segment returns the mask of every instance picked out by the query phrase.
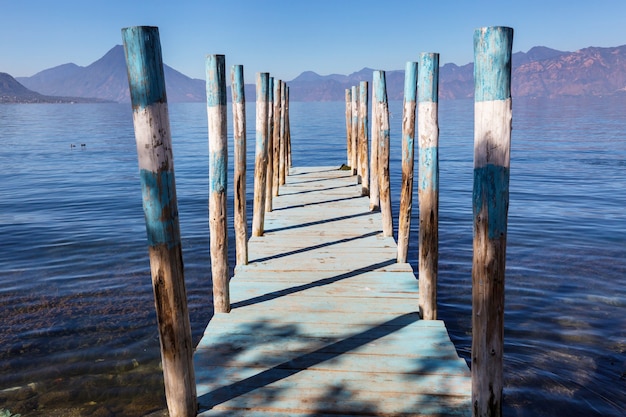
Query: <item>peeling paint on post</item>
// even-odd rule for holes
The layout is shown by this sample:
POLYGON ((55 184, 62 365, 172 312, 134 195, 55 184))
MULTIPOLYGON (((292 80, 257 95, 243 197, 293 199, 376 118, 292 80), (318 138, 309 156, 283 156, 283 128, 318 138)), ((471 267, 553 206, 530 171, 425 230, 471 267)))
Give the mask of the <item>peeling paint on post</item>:
POLYGON ((414 165, 415 110, 416 106, 417 72, 417 62, 407 62, 405 70, 404 89, 403 115, 402 124, 402 178, 400 207, 398 229, 398 249, 397 262, 402 263, 407 263, 412 208, 414 165))
POLYGON ((273 184, 272 188, 273 196, 279 196, 280 179, 282 155, 281 150, 281 139, 282 97, 281 93, 282 89, 283 81, 277 79, 274 84, 273 95, 274 99, 273 120, 272 119, 273 127, 273 133, 272 138, 274 159, 273 157, 273 176, 272 178, 273 184))
POLYGON ((287 87, 285 82, 281 80, 281 95, 280 118, 280 123, 279 144, 280 148, 279 153, 280 153, 279 170, 279 185, 284 185, 286 181, 286 177, 288 169, 288 158, 287 151, 288 153, 287 132, 287 87))
POLYGON ((360 95, 359 100, 359 165, 362 187, 361 196, 369 196, 369 159, 368 120, 368 81, 361 81, 359 88, 360 95))
POLYGON ((419 166, 418 186, 419 198, 419 247, 418 251, 419 279, 419 304, 421 317, 426 320, 437 320, 438 237, 439 179, 439 160, 438 145, 439 137, 438 114, 438 97, 439 53, 421 53, 420 58, 418 89, 419 93, 418 116, 419 166))
POLYGON ((345 90, 345 100, 346 108, 345 112, 346 126, 346 141, 347 157, 347 161, 346 165, 351 167, 353 162, 352 159, 352 109, 351 105, 352 101, 352 91, 350 87, 345 90))
POLYGON ((231 81, 233 124, 233 136, 235 144, 234 153, 235 164, 234 171, 234 191, 235 189, 234 202, 235 209, 234 218, 235 239, 236 247, 236 265, 248 265, 248 243, 246 193, 246 129, 245 106, 244 74, 242 65, 235 65, 231 67, 231 81))
POLYGON ((210 245, 214 308, 216 313, 230 313, 229 282, 227 215, 227 173, 228 159, 227 126, 225 55, 208 55, 206 59, 206 84, 209 148, 209 177, 210 181, 209 206, 210 245))
POLYGON ((265 195, 267 172, 267 163, 268 131, 267 127, 268 119, 267 115, 268 111, 269 91, 269 73, 257 73, 256 86, 256 144, 254 189, 253 212, 252 236, 262 236, 264 232, 265 204, 265 195))
POLYGON ((369 211, 378 211, 380 208, 379 193, 379 164, 378 160, 379 146, 380 121, 378 117, 378 93, 374 83, 372 83, 372 111, 371 134, 370 159, 370 175, 369 194, 370 198, 369 207, 369 211))
POLYGON ((377 117, 379 121, 378 128, 378 176, 380 204, 383 226, 383 236, 388 237, 393 237, 393 225, 391 201, 390 190, 390 174, 389 170, 390 148, 390 139, 389 114, 386 87, 386 76, 385 71, 374 71, 373 78, 373 88, 376 92, 377 117))
POLYGON ((267 144, 268 142, 267 151, 268 156, 267 161, 266 190, 265 193, 266 197, 265 202, 265 212, 272 212, 273 208, 273 187, 274 165, 274 158, 277 158, 274 152, 273 138, 274 134, 274 77, 269 77, 268 88, 268 93, 269 97, 268 101, 267 122, 267 144))
POLYGON ((359 95, 358 86, 352 86, 351 89, 351 155, 351 161, 352 175, 357 175, 357 183, 361 180, 358 176, 358 166, 359 162, 358 153, 358 143, 359 139, 358 132, 358 101, 359 95))
POLYGON ((142 189, 144 212, 149 246, 150 264, 159 332, 166 398, 170 417, 187 417, 196 416, 197 404, 195 377, 192 358, 193 349, 185 286, 174 172, 173 156, 161 50, 158 27, 138 27, 122 28, 122 35, 125 52, 142 189))
POLYGON ((474 416, 502 416, 504 310, 505 270, 508 205, 509 205, 510 149, 512 118, 511 85, 511 55, 514 29, 505 27, 488 27, 477 29, 474 34, 475 125, 474 140, 474 175, 473 198, 474 234, 472 280, 472 403, 474 416))

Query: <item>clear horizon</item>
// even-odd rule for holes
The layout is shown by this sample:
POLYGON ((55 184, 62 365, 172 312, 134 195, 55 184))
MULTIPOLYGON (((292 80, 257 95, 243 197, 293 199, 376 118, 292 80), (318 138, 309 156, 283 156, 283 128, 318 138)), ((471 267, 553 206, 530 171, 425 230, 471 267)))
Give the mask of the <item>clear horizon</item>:
POLYGON ((369 0, 318 1, 314 4, 284 0, 224 2, 184 1, 175 5, 163 0, 152 1, 150 7, 138 2, 129 3, 118 0, 89 4, 76 0, 18 2, 14 0, 1 0, 0 35, 5 41, 0 44, 0 71, 16 77, 31 76, 43 70, 67 63, 86 66, 99 59, 116 45, 121 44, 121 28, 145 24, 159 27, 164 63, 192 78, 204 79, 205 55, 215 53, 226 54, 227 65, 244 64, 246 83, 253 83, 255 72, 270 72, 274 77, 289 81, 305 71, 313 71, 321 75, 353 73, 365 67, 389 70, 402 69, 407 61, 416 61, 420 52, 439 52, 441 65, 452 63, 464 65, 473 61, 473 29, 484 26, 509 26, 515 29, 513 52, 526 52, 533 47, 542 46, 563 51, 574 51, 588 47, 614 47, 626 44, 626 26, 622 23, 626 10, 626 2, 613 0, 600 1, 597 7, 589 7, 588 2, 556 0, 549 2, 532 0, 503 7, 501 2, 490 0, 469 2, 457 1, 417 4, 411 1, 389 0, 383 3, 369 0))

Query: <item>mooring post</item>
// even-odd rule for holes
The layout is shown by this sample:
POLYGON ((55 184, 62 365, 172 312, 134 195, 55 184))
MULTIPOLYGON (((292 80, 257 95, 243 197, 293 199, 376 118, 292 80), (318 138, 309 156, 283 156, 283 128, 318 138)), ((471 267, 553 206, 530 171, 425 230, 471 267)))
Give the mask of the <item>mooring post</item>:
POLYGON ((273 196, 278 196, 279 192, 282 156, 280 144, 282 108, 282 99, 281 90, 283 82, 279 80, 274 81, 273 95, 274 99, 273 104, 273 121, 272 119, 273 127, 272 143, 274 159, 273 160, 273 176, 272 178, 273 184, 272 188, 273 196))
POLYGON ((267 172, 267 163, 268 157, 267 153, 268 141, 267 116, 269 95, 268 91, 269 77, 269 73, 257 73, 256 82, 256 143, 254 189, 253 211, 252 236, 262 236, 264 232, 265 200, 265 195, 267 172))
POLYGON ((228 162, 226 88, 225 59, 224 55, 208 55, 206 61, 206 83, 209 149, 209 210, 210 246, 214 307, 216 313, 226 313, 230 311, 229 282, 227 216, 227 170, 228 162))
POLYGON ((169 415, 173 417, 196 417, 197 399, 194 369, 192 359, 193 347, 185 286, 175 181, 171 136, 159 33, 157 27, 139 27, 122 28, 122 35, 125 52, 141 183, 152 279, 159 332, 165 391, 169 415))
POLYGON ((351 139, 352 137, 351 145, 351 149, 352 161, 351 165, 352 169, 352 175, 357 175, 357 182, 360 182, 360 178, 358 176, 358 165, 359 161, 358 154, 358 143, 359 139, 358 132, 358 86, 351 86, 351 139))
POLYGON ((472 280, 472 399, 474 416, 502 416, 504 310, 506 247, 510 168, 510 150, 512 119, 511 84, 511 55, 514 29, 506 27, 487 27, 477 29, 474 34, 474 51, 475 111, 473 200, 474 232, 472 280))
POLYGON ((419 168, 418 188, 419 196, 419 247, 418 251, 419 277, 419 302, 421 318, 427 320, 437 320, 438 239, 439 178, 439 164, 438 141, 439 132, 438 121, 438 97, 439 53, 421 53, 420 60, 418 88, 419 94, 418 114, 419 168))
POLYGON ((269 76, 268 91, 269 99, 268 97, 267 124, 268 133, 267 131, 267 152, 268 156, 267 161, 266 187, 265 212, 272 212, 273 208, 273 187, 274 165, 274 159, 278 156, 274 154, 273 137, 274 133, 274 124, 273 120, 274 116, 274 77, 269 76))
POLYGON ((361 81, 359 88, 360 97, 359 98, 359 164, 362 188, 361 195, 364 196, 369 196, 369 171, 368 160, 369 156, 368 125, 368 81, 361 81))
POLYGON ((345 111, 346 127, 346 141, 347 157, 347 161, 346 165, 352 168, 352 162, 353 164, 352 155, 352 106, 352 91, 350 87, 345 90, 345 97, 346 107, 345 111))
POLYGON ((414 165, 415 112, 416 108, 417 70, 417 62, 407 62, 405 70, 403 111, 402 126, 402 179, 398 231, 398 247, 397 262, 402 263, 407 262, 412 209, 414 165))
POLYGON ((380 120, 378 117, 378 92, 375 84, 372 82, 372 112, 371 135, 370 158, 370 175, 369 194, 370 198, 369 209, 371 211, 377 211, 380 209, 379 188, 379 163, 378 158, 379 150, 380 120))
POLYGON ((235 209, 234 218, 234 222, 236 249, 236 265, 248 265, 248 243, 247 220, 246 185, 246 129, 245 106, 244 74, 242 65, 236 65, 231 68, 231 81, 233 124, 233 135, 235 144, 234 153, 235 164, 234 171, 234 191, 235 189, 234 202, 235 209))
POLYGON ((287 88, 285 82, 281 82, 281 95, 280 124, 280 131, 279 135, 280 143, 280 147, 279 154, 280 152, 279 185, 284 185, 286 181, 286 177, 288 169, 288 147, 286 134, 287 124, 287 88))
POLYGON ((285 117, 286 125, 285 133, 287 148, 287 160, 286 175, 289 175, 289 168, 292 167, 292 146, 290 124, 290 89, 287 85, 286 90, 286 100, 285 104, 286 114, 286 119, 285 117))
POLYGON ((386 76, 385 71, 374 71, 373 78, 373 88, 376 89, 377 101, 377 118, 379 119, 378 140, 378 169, 380 208, 382 216, 383 227, 383 236, 388 237, 393 237, 393 225, 391 201, 390 190, 390 175, 389 168, 390 146, 389 114, 386 87, 386 76))

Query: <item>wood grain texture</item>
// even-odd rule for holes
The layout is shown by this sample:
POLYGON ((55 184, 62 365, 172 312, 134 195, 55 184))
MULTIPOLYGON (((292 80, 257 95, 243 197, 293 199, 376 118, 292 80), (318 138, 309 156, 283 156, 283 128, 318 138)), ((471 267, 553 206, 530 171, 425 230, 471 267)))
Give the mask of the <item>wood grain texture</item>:
POLYGON ((194 358, 201 416, 248 415, 296 416, 353 415, 436 416, 470 416, 470 372, 464 360, 460 359, 442 321, 421 321, 418 312, 418 284, 410 264, 396 262, 397 248, 393 238, 382 236, 380 213, 369 211, 369 198, 363 196, 350 171, 340 171, 337 167, 293 168, 274 204, 274 210, 266 215, 265 234, 249 240, 250 263, 237 267, 231 285, 232 310, 230 314, 217 314, 211 320, 196 350, 194 358))

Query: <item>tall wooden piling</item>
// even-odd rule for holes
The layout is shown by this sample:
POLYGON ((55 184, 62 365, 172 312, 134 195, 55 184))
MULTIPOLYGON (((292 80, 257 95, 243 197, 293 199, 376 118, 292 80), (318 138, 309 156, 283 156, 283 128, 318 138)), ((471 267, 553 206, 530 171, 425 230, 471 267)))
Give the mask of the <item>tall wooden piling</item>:
POLYGON ((235 240, 236 246, 236 265, 248 265, 248 243, 247 220, 246 185, 246 130, 244 76, 242 65, 236 65, 231 68, 232 109, 233 115, 233 135, 235 144, 234 151, 235 166, 234 169, 234 204, 235 208, 234 217, 235 240))
POLYGON ((385 71, 374 71, 373 78, 373 87, 376 91, 377 100, 376 104, 377 108, 376 115, 378 119, 378 175, 380 206, 382 217, 383 236, 388 237, 393 236, 393 225, 391 201, 390 188, 390 174, 389 170, 390 144, 389 114, 386 87, 386 76, 385 71))
POLYGON ((285 107, 286 111, 285 124, 286 128, 285 129, 285 137, 287 149, 286 154, 287 152, 287 164, 285 172, 286 172, 286 175, 289 175, 289 168, 293 166, 292 163, 292 145, 290 123, 290 88, 286 85, 286 98, 285 107))
MULTIPOLYGON (((358 132, 358 98, 359 93, 358 90, 358 86, 351 86, 351 136, 352 140, 351 143, 351 147, 352 163, 351 161, 352 173, 353 175, 358 175, 358 165, 359 161, 358 154, 358 139, 359 141, 358 132)), ((357 177, 357 182, 360 182, 360 178, 357 177)))
POLYGON ((370 175, 369 194, 370 198, 369 207, 369 211, 377 211, 380 209, 379 186, 379 164, 378 160, 379 148, 380 124, 380 120, 378 117, 378 92, 373 82, 372 84, 372 112, 371 135, 370 158, 370 175))
POLYGON ((262 236, 264 232, 265 204, 265 195, 267 172, 267 159, 268 133, 267 124, 268 120, 267 116, 269 95, 268 91, 269 77, 269 73, 257 73, 256 86, 256 143, 254 189, 253 211, 252 236, 262 236))
POLYGON ((359 91, 360 95, 359 100, 359 165, 362 188, 361 195, 364 196, 369 196, 369 163, 368 159, 369 155, 368 128, 368 82, 366 81, 360 82, 359 91))
POLYGON ((417 72, 417 62, 407 62, 405 70, 403 111, 402 126, 402 179, 398 231, 398 251, 397 262, 402 263, 407 262, 412 209, 414 165, 415 112, 416 108, 417 72))
POLYGON ((507 221, 509 200, 510 148, 512 120, 511 83, 511 54, 514 29, 505 27, 488 27, 477 29, 474 34, 475 125, 474 140, 474 176, 473 199, 474 232, 472 280, 472 400, 474 416, 502 416, 504 310, 507 221))
POLYGON ((286 181, 286 177, 288 169, 288 154, 287 131, 287 87, 284 81, 281 84, 281 92, 280 121, 279 144, 280 148, 279 152, 281 156, 279 163, 279 185, 284 185, 286 181))
POLYGON ((281 162, 283 158, 281 151, 281 135, 282 101, 282 93, 281 95, 283 81, 279 80, 274 81, 273 95, 274 99, 273 104, 273 127, 272 144, 274 157, 273 160, 273 184, 272 188, 273 196, 278 196, 279 192, 281 168, 281 162))
POLYGON ((274 126, 273 120, 274 116, 274 77, 269 77, 268 90, 269 100, 268 98, 267 125, 268 132, 267 133, 267 156, 268 154, 267 163, 266 188, 265 211, 272 212, 273 208, 273 187, 274 165, 274 160, 277 156, 274 152, 273 138, 274 126))
POLYGON ((345 90, 345 103, 346 107, 345 111, 346 127, 346 135, 347 165, 351 167, 353 162, 352 159, 352 96, 352 91, 350 87, 345 90))
POLYGON ((173 160, 172 144, 159 33, 157 27, 129 27, 121 30, 125 52, 142 190, 144 211, 149 248, 150 264, 159 332, 166 399, 170 417, 196 417, 197 405, 195 377, 192 359, 193 349, 185 286, 173 160))
POLYGON ((225 59, 224 55, 208 55, 206 61, 206 83, 209 147, 209 215, 211 266, 212 274, 214 306, 215 312, 225 313, 230 311, 227 223, 227 164, 228 158, 226 106, 226 88, 225 59))
POLYGON ((420 60, 418 88, 419 94, 418 114, 419 168, 418 188, 419 196, 419 248, 418 252, 419 276, 419 298, 420 314, 424 320, 437 320, 438 239, 439 178, 439 164, 438 141, 439 132, 438 121, 438 96, 439 54, 433 53, 421 53, 420 60))

